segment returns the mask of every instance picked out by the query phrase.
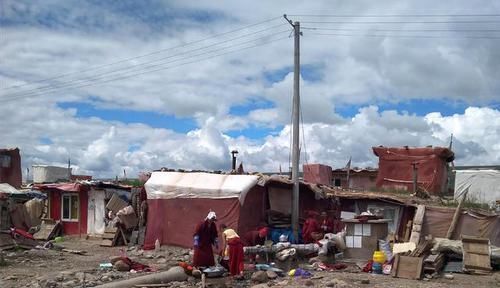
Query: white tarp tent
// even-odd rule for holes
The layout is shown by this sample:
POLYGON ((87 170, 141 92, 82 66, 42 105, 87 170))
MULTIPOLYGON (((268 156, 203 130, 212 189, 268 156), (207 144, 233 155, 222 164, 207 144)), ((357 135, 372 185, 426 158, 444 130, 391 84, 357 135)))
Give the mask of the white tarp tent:
POLYGON ((257 184, 259 177, 254 175, 233 175, 215 174, 199 172, 188 173, 184 172, 153 172, 149 180, 145 183, 145 187, 148 199, 161 199, 184 198, 208 198, 213 199, 238 198, 241 204, 243 203, 246 195, 249 190, 257 184))
POLYGON ((496 170, 455 170, 455 188, 454 195, 455 199, 459 198, 468 190, 467 198, 479 203, 494 204, 496 200, 500 200, 500 171, 496 170))
POLYGON ((15 194, 20 194, 23 192, 21 192, 9 184, 7 183, 0 183, 0 193, 15 194))
POLYGON ((33 183, 47 183, 56 182, 59 180, 69 180, 69 176, 71 173, 71 168, 60 167, 55 166, 41 165, 32 165, 33 177, 33 183))

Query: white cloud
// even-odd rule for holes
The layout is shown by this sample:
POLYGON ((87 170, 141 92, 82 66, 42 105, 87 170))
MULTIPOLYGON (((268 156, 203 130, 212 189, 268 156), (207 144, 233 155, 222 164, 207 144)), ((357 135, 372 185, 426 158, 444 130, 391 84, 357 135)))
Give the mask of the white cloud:
MULTIPOLYGON (((224 169, 230 166, 229 150, 240 149, 239 157, 249 169, 263 171, 286 169, 289 155, 289 130, 293 75, 285 72, 278 81, 271 81, 268 76, 290 70, 293 57, 292 38, 276 43, 216 58, 111 82, 52 92, 0 103, 0 146, 21 146, 24 165, 43 163, 65 165, 70 156, 77 171, 103 177, 113 177, 126 169, 130 175, 141 170, 162 167, 205 169, 224 169), (185 134, 141 124, 130 124, 93 118, 80 118, 75 108, 62 110, 56 102, 89 102, 96 107, 143 111, 192 118, 199 127, 185 134), (251 140, 243 136, 233 138, 226 132, 265 127, 273 129, 285 126, 279 134, 251 140), (254 100, 270 102, 272 106, 253 108, 244 115, 229 114, 231 107, 245 105, 254 100), (42 138, 51 139, 52 144, 43 143, 42 138)), ((317 80, 308 78, 304 69, 301 91, 308 157, 310 162, 323 162, 337 167, 342 166, 351 154, 357 166, 375 166, 376 160, 369 147, 380 145, 447 145, 452 132, 456 138, 457 164, 490 164, 500 162, 499 111, 484 107, 500 98, 500 41, 461 38, 466 32, 456 32, 457 39, 334 37, 311 35, 317 31, 303 29, 301 60, 303 67, 316 67, 317 80), (379 111, 378 105, 414 99, 425 99, 464 103, 470 107, 462 114, 447 116, 437 111, 422 117, 398 111, 379 111), (337 108, 352 104, 362 107, 352 118, 341 117, 337 108)), ((74 72, 182 44, 285 13, 316 14, 448 14, 472 11, 479 13, 500 10, 499 1, 464 1, 435 2, 427 1, 387 1, 375 5, 370 1, 309 1, 245 2, 184 1, 156 4, 153 8, 127 2, 114 7, 103 2, 97 4, 51 1, 46 4, 12 1, 4 2, 4 15, 10 22, 2 22, 0 82, 5 87, 74 72), (208 23, 201 12, 214 16, 208 23)), ((177 59, 167 57, 187 50, 179 48, 92 71, 73 74, 58 81, 84 80, 69 83, 93 84, 100 79, 112 79, 99 74, 148 61, 161 59, 165 62, 177 59)), ((304 22, 308 20, 329 20, 293 16, 294 20, 302 20, 303 27, 360 28, 355 34, 373 33, 369 29, 384 29, 385 25, 320 24, 304 22)), ((439 24, 430 27, 434 29, 485 29, 493 25, 439 24)), ((36 85, 0 91, 0 99, 25 94, 36 85)), ((196 53, 208 50, 204 47, 231 37, 227 35, 190 46, 185 49, 200 49, 196 53)), ((232 37, 285 22, 281 19, 253 29, 248 29, 232 37)), ((423 24, 408 24, 396 28, 429 29, 423 24)), ((176 65, 204 57, 200 56, 170 63, 176 65)), ((285 25, 269 32, 291 28, 285 25)), ((258 34, 240 41, 262 36, 258 34)), ((236 43, 228 42, 221 47, 236 43)))

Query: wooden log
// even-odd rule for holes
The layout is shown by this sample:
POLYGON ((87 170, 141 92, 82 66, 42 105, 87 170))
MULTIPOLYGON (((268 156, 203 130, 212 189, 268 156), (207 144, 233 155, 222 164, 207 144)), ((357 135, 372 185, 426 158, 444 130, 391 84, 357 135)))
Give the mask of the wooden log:
POLYGON ((166 271, 149 274, 142 276, 137 277, 124 280, 107 283, 95 287, 104 288, 122 288, 133 287, 137 285, 144 287, 140 285, 157 284, 162 284, 171 282, 176 281, 187 281, 188 276, 184 271, 182 267, 176 266, 166 271))

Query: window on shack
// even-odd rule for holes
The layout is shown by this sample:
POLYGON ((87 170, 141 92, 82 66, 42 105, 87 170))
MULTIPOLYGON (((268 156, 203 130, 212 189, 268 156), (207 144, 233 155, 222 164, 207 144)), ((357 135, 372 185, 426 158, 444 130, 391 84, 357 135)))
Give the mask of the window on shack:
POLYGON ((380 214, 382 215, 384 219, 389 219, 390 221, 388 224, 388 229, 390 233, 394 233, 396 230, 399 224, 399 218, 400 208, 396 206, 387 206, 370 204, 369 206, 368 204, 367 210, 374 214, 380 214))
POLYGON ((67 221, 78 221, 79 217, 78 218, 79 212, 79 195, 77 194, 63 194, 62 197, 62 220, 67 221))
POLYGON ((0 167, 3 168, 9 168, 11 165, 11 157, 8 155, 0 155, 0 167))
POLYGON ((334 181, 334 186, 336 187, 340 187, 341 185, 341 179, 339 178, 335 178, 334 181))

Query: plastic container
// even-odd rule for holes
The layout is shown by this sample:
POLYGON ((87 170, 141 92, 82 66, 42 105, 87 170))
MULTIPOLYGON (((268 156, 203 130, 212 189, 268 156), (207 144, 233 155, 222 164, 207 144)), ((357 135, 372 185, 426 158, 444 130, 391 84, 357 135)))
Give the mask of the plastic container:
POLYGON ((379 250, 375 251, 374 251, 373 255, 373 259, 374 263, 378 263, 380 264, 384 263, 386 259, 385 254, 381 251, 377 251, 379 250))
POLYGON ((383 267, 381 263, 375 262, 372 265, 372 272, 375 274, 382 274, 383 271, 383 267))

